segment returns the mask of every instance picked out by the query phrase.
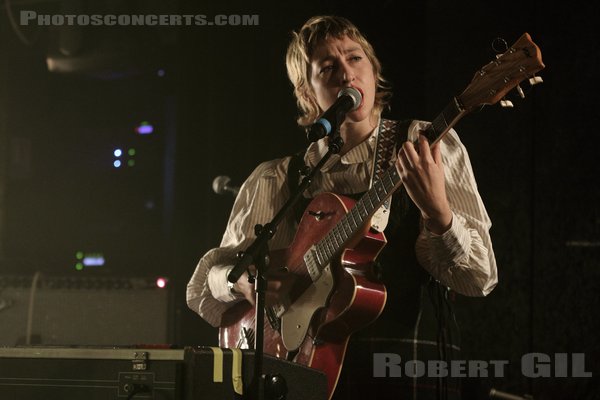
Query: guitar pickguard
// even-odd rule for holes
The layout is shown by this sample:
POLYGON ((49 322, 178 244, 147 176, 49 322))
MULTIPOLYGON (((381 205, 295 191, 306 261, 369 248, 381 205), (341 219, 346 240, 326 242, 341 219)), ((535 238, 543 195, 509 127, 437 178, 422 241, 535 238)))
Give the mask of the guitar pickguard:
POLYGON ((326 306, 330 294, 334 286, 334 281, 332 272, 329 265, 324 268, 320 277, 312 285, 308 287, 298 299, 292 303, 285 313, 281 316, 281 334, 283 343, 288 351, 295 351, 300 347, 306 337, 307 332, 309 328, 311 320, 316 311, 326 306))

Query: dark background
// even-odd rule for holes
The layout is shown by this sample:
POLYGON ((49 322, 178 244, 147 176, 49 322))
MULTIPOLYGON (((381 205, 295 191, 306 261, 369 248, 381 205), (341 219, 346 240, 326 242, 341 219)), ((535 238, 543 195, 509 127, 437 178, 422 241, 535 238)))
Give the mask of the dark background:
POLYGON ((227 175, 238 186, 260 161, 286 155, 308 145, 296 123, 295 101, 285 71, 284 56, 290 32, 314 14, 337 14, 350 18, 369 38, 383 64, 383 72, 394 87, 392 117, 430 119, 467 86, 475 71, 494 58, 492 43, 498 36, 511 44, 526 31, 540 47, 546 67, 540 74, 545 83, 532 87, 524 83, 525 100, 510 94, 516 108, 485 107, 463 119, 456 127, 470 154, 480 192, 493 222, 492 234, 499 270, 499 286, 486 298, 458 298, 464 352, 470 359, 511 361, 504 377, 472 379, 466 387, 471 399, 492 387, 518 394, 531 393, 535 399, 599 399, 600 345, 598 334, 600 227, 596 93, 599 66, 598 29, 595 22, 600 7, 592 2, 553 4, 531 1, 449 3, 436 1, 300 2, 290 5, 235 1, 226 4, 186 2, 130 1, 4 1, 0 17, 0 211, 1 275, 141 276, 165 276, 174 295, 172 344, 181 345, 215 345, 217 333, 185 306, 185 286, 200 256, 219 243, 234 197, 214 194, 211 183, 217 175, 227 175), (9 19, 23 9, 46 13, 83 13, 258 14, 259 26, 105 27, 72 28, 20 26, 17 32, 9 19), (528 353, 585 353, 586 369, 594 378, 525 379, 519 368, 521 355, 528 353), (108 262, 102 267, 74 270, 76 251, 102 252, 108 262), (114 169, 112 151, 117 147, 136 148, 135 167, 114 169), (156 127, 153 135, 135 135, 134 126, 147 119, 156 127), (69 72, 50 70, 47 60, 73 69, 69 72))

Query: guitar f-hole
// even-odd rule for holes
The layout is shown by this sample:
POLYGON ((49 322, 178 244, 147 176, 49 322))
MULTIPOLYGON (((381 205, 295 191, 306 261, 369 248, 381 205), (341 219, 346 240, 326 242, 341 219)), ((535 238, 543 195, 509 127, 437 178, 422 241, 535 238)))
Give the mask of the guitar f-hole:
POLYGON ((315 217, 316 220, 319 221, 327 216, 335 214, 333 212, 315 211, 313 211, 309 210, 308 212, 311 216, 315 217))

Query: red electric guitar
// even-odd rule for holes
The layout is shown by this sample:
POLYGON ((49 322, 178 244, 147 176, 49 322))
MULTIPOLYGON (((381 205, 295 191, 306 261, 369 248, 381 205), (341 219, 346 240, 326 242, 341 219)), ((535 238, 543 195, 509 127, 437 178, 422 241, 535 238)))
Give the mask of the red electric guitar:
MULTIPOLYGON (((288 248, 271 252, 269 268, 285 268, 297 278, 286 302, 265 309, 264 353, 324 371, 327 377, 329 399, 334 392, 343 362, 348 341, 352 334, 377 319, 386 304, 386 288, 376 277, 372 270, 373 262, 387 242, 383 233, 373 233, 369 228, 371 217, 402 184, 397 169, 393 166, 357 201, 330 193, 320 194, 310 202, 302 217, 294 240, 288 248)), ((528 78, 531 86, 542 81, 533 75, 544 68, 540 50, 526 32, 505 52, 479 70, 467 88, 450 102, 425 133, 431 144, 437 142, 464 116, 476 108, 501 102, 504 106, 510 105, 504 96, 516 86, 523 95, 519 83, 528 78)), ((241 302, 232 307, 224 316, 220 332, 220 346, 230 348, 254 348, 255 310, 248 302, 241 302)))

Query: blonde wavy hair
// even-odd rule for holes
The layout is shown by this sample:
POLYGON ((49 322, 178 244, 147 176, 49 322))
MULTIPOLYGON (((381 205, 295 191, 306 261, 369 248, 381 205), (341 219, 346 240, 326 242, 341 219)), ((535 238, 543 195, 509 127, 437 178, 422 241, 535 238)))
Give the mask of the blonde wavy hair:
POLYGON ((294 88, 294 92, 300 112, 297 122, 302 126, 306 126, 312 124, 322 112, 317 102, 316 97, 310 83, 310 68, 311 58, 315 48, 321 41, 332 37, 340 39, 345 36, 361 45, 362 48, 372 65, 377 87, 373 112, 378 115, 388 104, 391 93, 388 82, 383 78, 381 65, 372 46, 354 24, 344 17, 334 16, 316 16, 309 19, 298 32, 292 32, 292 38, 287 48, 286 59, 287 74, 294 88))

